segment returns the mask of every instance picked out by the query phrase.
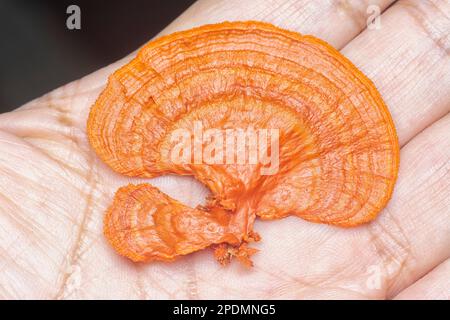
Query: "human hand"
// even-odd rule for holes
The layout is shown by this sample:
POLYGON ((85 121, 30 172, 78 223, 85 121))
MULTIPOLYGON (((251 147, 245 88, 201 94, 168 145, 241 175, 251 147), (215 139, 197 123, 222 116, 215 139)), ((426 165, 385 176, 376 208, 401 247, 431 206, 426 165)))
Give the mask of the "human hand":
MULTIPOLYGON (((0 298, 201 298, 205 299, 248 298, 351 298, 450 298, 450 114, 450 3, 446 1, 376 1, 382 11, 391 5, 381 16, 381 28, 377 30, 366 29, 368 1, 322 1, 276 1, 200 0, 162 32, 167 33, 203 24, 228 20, 263 20, 291 30, 320 37, 339 49, 375 83, 392 113, 402 147, 399 176, 392 199, 376 220, 370 224, 350 229, 310 223, 294 217, 268 222, 257 221, 255 228, 263 238, 255 247, 262 250, 253 257, 255 267, 246 269, 236 263, 223 267, 212 259, 208 250, 183 257, 172 263, 135 264, 117 255, 102 236, 104 214, 117 188, 131 182, 138 183, 143 181, 121 176, 113 172, 100 161, 87 142, 86 121, 89 110, 106 83, 107 76, 130 59, 129 57, 35 100, 12 112, 0 115, 0 298)), ((174 198, 192 206, 202 202, 208 191, 191 178, 170 176, 147 180, 174 198)))

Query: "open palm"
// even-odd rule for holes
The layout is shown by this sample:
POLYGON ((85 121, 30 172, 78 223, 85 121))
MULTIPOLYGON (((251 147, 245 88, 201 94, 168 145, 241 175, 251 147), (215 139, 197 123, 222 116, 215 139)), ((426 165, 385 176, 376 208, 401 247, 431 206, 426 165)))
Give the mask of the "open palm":
MULTIPOLYGON (((262 235, 262 241, 254 245, 262 250, 254 256, 255 267, 247 269, 236 263, 223 267, 213 260, 209 249, 184 257, 173 263, 135 264, 117 255, 104 239, 102 233, 104 213, 117 189, 129 182, 143 182, 115 174, 99 160, 87 142, 85 127, 89 109, 104 86, 108 75, 126 62, 128 58, 52 92, 12 112, 0 115, 0 298, 327 298, 450 298, 450 53, 450 4, 447 0, 375 1, 382 12, 379 28, 366 28, 368 1, 276 1, 200 0, 162 32, 167 33, 201 24, 226 20, 261 20, 324 39, 339 49, 374 81, 388 105, 394 119, 402 148, 399 178, 391 201, 374 222, 357 228, 347 229, 310 223, 294 217, 268 222, 257 222, 254 229, 262 235)), ((171 196, 191 206, 201 203, 208 191, 191 178, 170 176, 147 180, 171 196)))

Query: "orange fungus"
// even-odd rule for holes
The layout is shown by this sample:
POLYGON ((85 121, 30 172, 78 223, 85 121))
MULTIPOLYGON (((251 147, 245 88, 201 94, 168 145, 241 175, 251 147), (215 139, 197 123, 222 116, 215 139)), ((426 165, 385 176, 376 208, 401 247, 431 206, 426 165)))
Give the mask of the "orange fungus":
POLYGON ((104 234, 116 251, 134 261, 170 260, 212 246, 215 258, 224 265, 234 257, 246 265, 251 265, 251 256, 257 251, 248 243, 259 240, 259 235, 252 230, 255 217, 268 220, 294 215, 310 221, 347 227, 356 226, 374 219, 390 198, 397 175, 399 160, 398 140, 389 112, 374 84, 348 60, 328 44, 312 36, 298 34, 262 22, 226 22, 201 27, 168 35, 146 44, 132 61, 111 75, 106 87, 91 109, 87 127, 89 141, 100 158, 116 172, 133 177, 153 177, 165 174, 191 175, 209 188, 212 194, 205 206, 189 207, 166 195, 150 184, 130 185, 120 188, 105 215, 104 234))

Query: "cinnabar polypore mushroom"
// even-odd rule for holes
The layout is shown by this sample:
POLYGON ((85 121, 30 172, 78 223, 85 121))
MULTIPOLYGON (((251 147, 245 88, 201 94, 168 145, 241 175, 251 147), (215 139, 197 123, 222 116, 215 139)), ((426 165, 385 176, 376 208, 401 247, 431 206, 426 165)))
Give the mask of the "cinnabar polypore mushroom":
POLYGON ((116 172, 133 177, 153 177, 165 174, 191 175, 208 187, 213 193, 206 206, 191 208, 171 198, 149 184, 129 185, 119 189, 105 217, 104 234, 116 251, 134 261, 170 260, 210 246, 215 247, 215 256, 222 263, 227 263, 233 255, 246 265, 251 265, 250 256, 256 251, 246 244, 260 239, 253 229, 254 218, 277 219, 292 215, 314 222, 350 227, 371 221, 390 199, 397 176, 399 161, 399 147, 394 125, 388 110, 373 83, 348 60, 330 45, 314 37, 281 29, 267 23, 251 22, 228 22, 200 27, 162 37, 145 45, 133 60, 110 76, 106 87, 91 109, 87 127, 89 141, 100 158, 116 172), (278 171, 270 175, 261 174, 262 163, 197 163, 189 156, 189 162, 174 162, 170 155, 174 145, 172 134, 177 130, 192 131, 196 121, 205 129, 279 129, 278 171))

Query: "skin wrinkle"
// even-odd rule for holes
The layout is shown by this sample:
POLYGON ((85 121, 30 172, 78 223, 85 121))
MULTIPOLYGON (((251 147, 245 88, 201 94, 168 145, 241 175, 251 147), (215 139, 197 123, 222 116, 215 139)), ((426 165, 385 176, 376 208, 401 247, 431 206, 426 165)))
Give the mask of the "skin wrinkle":
POLYGON ((191 258, 190 256, 190 261, 186 261, 187 277, 187 293, 188 299, 195 300, 199 298, 197 279, 196 269, 195 262, 195 256, 194 254, 191 258))
MULTIPOLYGON (((292 276, 288 275, 284 277, 280 274, 275 274, 264 269, 257 265, 256 264, 255 268, 258 272, 262 272, 265 274, 269 275, 275 279, 282 279, 283 283, 286 283, 285 287, 291 285, 293 288, 290 290, 297 290, 301 292, 306 292, 309 290, 314 290, 314 288, 323 288, 328 287, 340 290, 346 291, 350 291, 353 293, 358 293, 358 296, 362 297, 369 298, 370 296, 354 290, 350 290, 342 284, 340 286, 341 281, 338 280, 335 284, 333 284, 334 278, 339 278, 339 275, 343 275, 348 274, 347 278, 353 276, 354 274, 351 268, 346 265, 342 265, 339 269, 334 268, 330 273, 324 274, 317 277, 315 275, 311 277, 307 275, 297 276, 292 276)), ((331 241, 334 240, 330 237, 325 237, 328 239, 325 241, 331 241)), ((270 289, 267 294, 267 297, 270 297, 270 289)), ((277 287, 271 291, 277 292, 277 287)), ((318 248, 322 245, 317 245, 318 248)), ((344 276, 344 282, 346 278, 344 276)), ((302 296, 296 296, 297 298, 302 296)))
POLYGON ((411 248, 405 235, 403 234, 400 236, 405 239, 398 240, 394 233, 388 230, 384 227, 381 227, 381 235, 375 236, 375 246, 377 247, 376 251, 380 258, 380 260, 383 264, 383 269, 386 275, 385 284, 386 282, 385 293, 386 298, 390 296, 388 293, 392 288, 394 286, 396 277, 408 270, 408 261, 413 261, 416 259, 412 254, 411 248), (380 239, 384 235, 388 240, 387 242, 380 239), (393 242, 393 245, 389 244, 393 242), (390 249, 391 245, 393 249, 390 249))
POLYGON ((242 292, 237 289, 231 287, 217 286, 217 283, 213 280, 215 279, 209 280, 204 279, 202 278, 197 279, 198 283, 201 283, 208 287, 215 287, 215 289, 219 290, 222 292, 229 293, 227 294, 221 295, 225 297, 230 297, 237 296, 242 297, 242 292))
MULTIPOLYGON (((26 250, 26 246, 23 246, 23 243, 21 243, 22 250, 20 252, 16 252, 16 256, 11 256, 7 247, 4 251, 8 254, 0 255, 6 257, 4 263, 0 267, 0 273, 2 273, 4 269, 8 266, 8 262, 16 266, 16 270, 20 270, 24 274, 29 276, 29 279, 33 279, 38 278, 50 288, 54 285, 48 281, 48 280, 38 276, 40 275, 35 272, 30 271, 32 270, 26 268, 18 263, 17 257, 22 255, 22 253, 26 250)), ((9 246, 10 247, 16 246, 21 238, 19 235, 9 246)), ((30 245, 36 243, 36 241, 30 241, 30 245)), ((17 298, 20 298, 20 295, 16 295, 17 298)))
POLYGON ((150 298, 149 297, 145 289, 144 281, 142 272, 141 271, 141 266, 140 264, 136 264, 134 267, 137 273, 136 286, 137 293, 140 300, 147 300, 150 298))
MULTIPOLYGON (((428 188, 423 188, 428 190, 433 189, 434 186, 439 184, 442 181, 446 181, 445 177, 446 178, 449 174, 450 170, 449 162, 445 163, 444 163, 438 167, 435 171, 434 175, 426 178, 424 183, 427 187, 428 188), (438 176, 438 174, 442 171, 445 173, 441 175, 443 176, 438 176), (435 180, 436 181, 431 181, 431 180, 435 180)), ((417 194, 412 194, 413 200, 414 198, 418 202, 424 197, 423 193, 423 189, 417 192, 417 194)), ((437 198, 439 195, 439 190, 435 190, 433 193, 437 198)), ((432 207, 430 208, 426 208, 426 210, 429 210, 433 209, 432 207)), ((424 203, 429 203, 427 202, 421 202, 424 203)))
POLYGON ((63 107, 63 105, 61 104, 53 104, 52 101, 54 100, 50 99, 52 100, 48 99, 50 100, 47 105, 49 109, 51 109, 55 110, 60 114, 64 115, 68 113, 69 113, 70 109, 63 107))
MULTIPOLYGON (((285 278, 282 280, 289 281, 294 281, 303 285, 311 286, 315 285, 317 286, 327 280, 325 279, 321 279, 317 282, 314 282, 305 280, 304 274, 302 279, 299 278, 301 277, 294 276, 287 274, 285 278)), ((323 238, 322 236, 319 241, 309 244, 315 247, 322 247, 326 244, 333 241, 333 239, 336 235, 337 234, 329 233, 325 233, 323 238)), ((277 275, 264 269, 257 265, 255 265, 254 268, 276 278, 277 276, 277 275)), ((277 277, 280 278, 280 275, 277 277)))
MULTIPOLYGON (((21 177, 17 177, 21 180, 24 178, 28 180, 28 184, 32 184, 36 185, 37 182, 33 180, 29 179, 28 179, 25 177, 19 176, 21 177)), ((16 172, 12 171, 13 170, 8 170, 9 171, 8 175, 11 176, 17 175, 16 174, 16 172)), ((39 230, 43 230, 43 231, 48 233, 48 230, 42 226, 39 228, 36 229, 39 230)), ((25 226, 32 225, 29 223, 23 223, 22 229, 25 226)), ((46 194, 51 194, 52 189, 48 189, 46 194)), ((18 204, 11 199, 9 199, 11 203, 15 203, 18 207, 18 204)), ((64 218, 68 219, 68 220, 72 221, 69 216, 64 216, 64 218)), ((5 172, 7 172, 7 171, 6 167, 1 169, 5 172)), ((29 228, 30 234, 33 234, 33 230, 29 228)), ((40 188, 42 186, 38 185, 34 187, 40 188)), ((40 236, 36 236, 37 238, 42 237, 42 235, 38 235, 40 236)), ((19 212, 20 210, 16 211, 10 211, 13 212, 19 212)), ((10 215, 12 216, 16 217, 16 215, 10 215)), ((24 217, 23 217, 21 218, 26 218, 24 217)))
MULTIPOLYGON (((430 66, 424 66, 422 61, 426 61, 428 57, 427 58, 427 53, 423 53, 422 55, 415 58, 409 63, 410 70, 416 70, 414 71, 420 70, 426 73, 426 71, 430 68, 437 66, 442 62, 438 59, 430 66), (411 64, 415 62, 415 65, 411 64)), ((411 79, 407 79, 409 80, 402 82, 406 85, 411 85, 411 91, 414 92, 417 90, 420 90, 420 86, 424 83, 421 83, 426 79, 421 79, 421 81, 414 81, 412 76, 411 79)), ((414 136, 411 136, 410 138, 402 143, 402 145, 406 145, 410 140, 414 138, 414 136)), ((437 117, 436 121, 445 116, 445 114, 442 115, 437 117)), ((414 125, 414 121, 411 121, 411 125, 414 125)), ((433 102, 435 101, 429 101, 431 102, 429 103, 433 102)), ((398 89, 399 91, 402 89, 398 89)))
MULTIPOLYGON (((22 266, 17 263, 15 257, 11 257, 9 261, 12 265, 16 266, 16 269, 22 271, 22 274, 25 273, 28 275, 32 275, 28 278, 35 278, 36 276, 36 274, 30 274, 30 272, 26 270, 24 270, 22 266)), ((8 287, 9 289, 13 289, 17 294, 9 296, 9 299, 11 299, 11 297, 18 299, 20 298, 20 296, 14 288, 14 285, 8 287)), ((10 266, 5 262, 2 266, 1 270, 2 268, 3 270, 6 266, 10 266)), ((9 255, 7 255, 8 257, 9 259, 9 255)), ((5 292, 7 292, 6 289, 5 292)))
MULTIPOLYGON (((73 162, 70 160, 71 155, 80 154, 89 154, 89 148, 85 142, 83 148, 80 139, 86 140, 85 133, 80 129, 75 129, 73 125, 69 127, 64 126, 70 132, 65 134, 64 130, 59 133, 60 137, 50 135, 56 133, 52 131, 47 134, 42 134, 39 132, 33 132, 33 134, 20 134, 21 138, 30 143, 30 145, 38 149, 50 159, 54 161, 67 173, 71 172, 77 174, 79 178, 86 179, 86 175, 83 171, 84 168, 80 167, 76 167, 68 164, 73 162), (66 158, 58 158, 49 151, 32 142, 36 139, 40 139, 46 141, 54 141, 58 143, 66 142, 64 147, 68 149, 69 152, 66 158), (67 140, 71 142, 71 144, 67 144, 67 140)), ((62 111, 59 107, 58 114, 67 118, 72 124, 73 122, 71 117, 66 115, 67 111, 62 111)), ((56 106, 56 104, 49 103, 50 105, 56 106)), ((73 163, 78 163, 75 160, 73 163)))
MULTIPOLYGON (((23 235, 23 238, 28 238, 26 237, 34 236, 35 239, 46 239, 45 235, 49 236, 54 235, 50 233, 50 231, 45 228, 43 228, 43 225, 37 225, 37 228, 33 228, 29 226, 31 224, 30 223, 17 214, 20 211, 11 211, 16 213, 16 214, 6 214, 6 217, 16 225, 18 230, 22 230, 24 231, 20 233, 23 235)), ((4 200, 2 195, 2 200, 4 200)), ((49 238, 51 237, 46 237, 49 238)))
MULTIPOLYGON (((329 287, 326 286, 323 288, 325 292, 330 291, 328 292, 333 292, 337 291, 341 293, 341 294, 343 296, 348 297, 351 299, 367 299, 369 298, 365 295, 355 290, 353 290, 349 288, 345 288, 329 286, 329 287), (342 294, 342 293, 346 293, 344 294, 342 294)), ((301 296, 300 296, 299 298, 305 298, 301 296)), ((327 295, 324 296, 327 297, 327 295)))
MULTIPOLYGON (((421 185, 426 186, 421 190, 416 191, 417 194, 412 194, 412 198, 419 202, 420 197, 424 197, 423 191, 433 189, 434 186, 440 184, 441 182, 445 182, 450 181, 446 178, 448 178, 450 171, 450 159, 447 159, 447 161, 443 160, 441 165, 434 169, 432 175, 426 177, 421 183, 421 185)), ((439 196, 439 187, 436 191, 435 189, 432 194, 437 197, 439 196)), ((441 159, 445 159, 445 155, 440 155, 435 158, 441 159)), ((443 188, 448 186, 443 184, 442 189, 444 191, 447 189, 443 188)), ((436 153, 440 153, 441 150, 437 150, 436 153)), ((426 208, 426 210, 430 210, 433 208, 426 208)), ((420 203, 429 203, 423 201, 420 203)), ((443 221, 447 220, 444 217, 443 221)), ((450 213, 448 218, 450 219, 450 213)))
MULTIPOLYGON (((298 16, 292 15, 294 16, 288 14, 289 17, 290 15, 290 19, 293 23, 296 20, 300 20, 298 18, 303 16, 305 11, 309 12, 303 8, 308 5, 313 7, 317 5, 314 0, 310 1, 302 1, 304 2, 294 1, 283 3, 283 7, 287 7, 283 10, 274 10, 269 14, 263 18, 263 20, 272 21, 278 22, 278 19, 273 19, 274 15, 278 15, 281 19, 287 15, 282 13, 288 13, 295 12, 298 16)), ((308 24, 309 22, 315 18, 314 13, 310 13, 310 15, 301 20, 302 20, 304 24, 308 24)), ((329 3, 321 6, 326 6, 329 11, 333 11, 333 2, 326 1, 329 3)))
MULTIPOLYGON (((164 286, 164 285, 159 284, 157 280, 152 279, 151 283, 154 287, 154 288, 155 293, 156 291, 164 293, 166 296, 163 298, 172 299, 176 299, 172 292, 168 291, 164 286)), ((146 283, 145 280, 144 283, 146 283)))
MULTIPOLYGON (((29 144, 31 150, 33 148, 40 151, 42 155, 45 155, 49 160, 54 161, 57 166, 59 166, 64 173, 73 173, 77 174, 80 178, 82 178, 86 179, 86 176, 81 169, 73 167, 59 159, 58 159, 52 155, 46 150, 43 148, 36 147, 33 142, 32 139, 26 139, 30 137, 19 137, 21 138, 29 144)), ((69 177, 64 177, 62 174, 58 177, 62 178, 69 183, 71 182, 71 181, 69 177)), ((81 194, 82 193, 82 189, 79 189, 81 194)), ((39 187, 41 187, 40 184, 39 187)), ((50 188, 49 191, 51 191, 50 188)))
MULTIPOLYGON (((86 95, 86 96, 90 95, 94 93, 97 94, 97 92, 101 91, 106 83, 106 79, 103 83, 93 88, 78 92, 74 92, 69 94, 51 98, 49 96, 49 99, 51 99, 54 101, 69 101, 75 97, 78 98, 78 97, 86 95)), ((48 105, 46 104, 45 104, 46 106, 48 105)))
MULTIPOLYGON (((347 282, 349 277, 353 280, 354 273, 352 269, 347 266, 343 265, 334 272, 323 276, 323 279, 319 283, 315 283, 315 287, 319 288, 323 286, 324 285, 331 285, 333 280, 338 284, 337 287, 341 289, 345 289, 342 284, 339 286, 340 283, 345 282, 347 282), (342 277, 342 279, 339 278, 342 277)), ((364 293, 358 291, 359 295, 364 293)), ((357 292, 356 289, 351 291, 356 292, 357 292)))
POLYGON ((70 162, 70 156, 79 153, 80 149, 75 139, 70 138, 66 135, 56 136, 52 138, 45 134, 40 134, 36 134, 20 136, 24 141, 28 142, 36 148, 39 149, 50 158, 56 162, 62 167, 69 169, 78 175, 83 176, 82 170, 79 168, 72 167, 66 162, 70 162), (39 143, 40 141, 49 142, 53 142, 59 144, 65 144, 63 148, 68 149, 69 153, 67 158, 59 159, 56 155, 52 154, 50 150, 45 150, 41 147, 39 143))
MULTIPOLYGON (((427 36, 434 43, 435 47, 445 55, 450 57, 450 30, 447 34, 438 35, 441 31, 434 29, 434 25, 432 21, 429 20, 427 16, 428 12, 424 11, 422 5, 417 5, 417 3, 409 0, 402 0, 397 3, 404 8, 406 13, 410 15, 427 36)), ((447 21, 448 27, 450 27, 450 18, 442 11, 439 8, 433 1, 430 0, 422 3, 426 3, 423 6, 427 8, 427 10, 434 10, 437 14, 445 17, 447 21)))
MULTIPOLYGON (((309 285, 302 284, 301 286, 295 287, 290 286, 289 283, 280 286, 270 290, 266 293, 268 298, 275 296, 290 299, 301 299, 316 298, 316 295, 314 295, 314 291, 316 291, 320 288, 324 292, 333 292, 337 291, 346 293, 343 297, 351 298, 352 299, 357 297, 357 299, 370 299, 371 297, 367 294, 361 293, 355 289, 351 289, 343 286, 339 286, 339 284, 331 285, 327 284, 326 279, 319 284, 309 285), (276 293, 280 292, 283 293, 288 290, 288 295, 282 295, 276 293), (293 296, 292 292, 296 292, 293 296)), ((319 294, 317 298, 321 299, 325 297, 319 294)))
POLYGON ((267 0, 266 3, 267 5, 260 11, 254 15, 255 19, 260 20, 264 20, 269 18, 274 14, 276 14, 277 13, 273 11, 277 11, 279 10, 274 10, 271 8, 276 8, 279 6, 279 2, 276 0, 267 0))
MULTIPOLYGON (((77 175, 81 178, 86 178, 85 173, 81 170, 78 168, 73 167, 66 163, 55 157, 48 152, 41 149, 49 158, 56 162, 65 173, 71 172, 76 174, 77 175)), ((31 140, 27 140, 31 143, 34 142, 31 140)), ((80 188, 80 194, 82 190, 80 188)))
MULTIPOLYGON (((54 121, 61 115, 45 115, 47 120, 51 120, 51 126, 47 128, 46 123, 34 123, 32 118, 29 120, 31 124, 11 126, 6 123, 2 130, 28 141, 31 145, 40 149, 45 153, 49 154, 48 150, 43 150, 39 145, 32 142, 32 140, 36 139, 38 140, 53 141, 57 143, 64 142, 66 145, 63 147, 67 148, 69 146, 66 146, 69 140, 71 149, 68 150, 79 153, 80 150, 75 149, 81 149, 81 141, 85 139, 85 134, 79 129, 72 125, 72 126, 61 125, 60 121, 54 121)), ((5 122, 10 122, 14 123, 17 116, 23 114, 25 111, 19 111, 16 113, 7 113, 5 122)), ((62 114, 66 122, 73 122, 72 118, 62 114)), ((85 143, 85 152, 89 149, 85 143)), ((36 115, 36 111, 34 110, 31 115, 36 115)), ((24 115, 28 121, 29 116, 24 115)))
POLYGON ((137 274, 136 286, 136 290, 141 300, 147 300, 152 298, 156 298, 156 295, 152 296, 147 289, 147 280, 152 280, 150 281, 155 288, 152 288, 156 291, 165 293, 167 298, 172 299, 176 298, 166 289, 166 285, 160 285, 157 281, 153 279, 153 275, 146 272, 146 268, 145 264, 138 263, 136 264, 132 264, 137 274))
POLYGON ((298 283, 302 285, 306 285, 309 283, 308 282, 299 278, 297 278, 288 274, 284 275, 279 274, 258 266, 255 266, 255 270, 259 272, 261 272, 270 277, 276 279, 281 280, 287 283, 290 282, 298 283))
POLYGON ((31 141, 36 140, 42 140, 58 142, 69 142, 73 144, 77 145, 76 139, 70 137, 70 135, 60 134, 59 133, 59 137, 55 135, 55 136, 51 138, 48 134, 41 132, 35 132, 37 133, 22 135, 15 135, 17 136, 28 142, 32 145, 37 148, 39 148, 40 147, 31 141))
MULTIPOLYGON (((96 175, 96 161, 94 161, 93 156, 88 158, 88 162, 90 163, 89 167, 87 184, 88 188, 86 201, 86 205, 84 211, 79 230, 72 248, 69 252, 67 260, 63 263, 66 264, 70 267, 78 266, 80 261, 83 257, 79 255, 79 251, 81 244, 85 238, 85 234, 86 226, 89 220, 92 213, 91 207, 93 206, 93 192, 97 187, 98 182, 98 178, 96 175)), ((55 299, 60 299, 65 297, 69 277, 69 273, 65 271, 62 279, 61 284, 55 297, 55 299)))
MULTIPOLYGON (((428 140, 425 142, 421 142, 421 144, 425 149, 427 145, 432 145, 436 143, 436 141, 434 137, 430 136, 429 138, 423 140, 428 140)), ((429 175, 424 178, 420 180, 416 180, 417 185, 423 185, 429 177, 429 175)), ((417 159, 412 159, 412 161, 411 166, 415 166, 419 164, 421 160, 421 158, 415 158, 417 159)), ((419 135, 425 134, 425 137, 429 136, 426 130, 428 128, 426 128, 419 133, 419 135)), ((437 160, 433 162, 437 162, 440 159, 445 158, 444 156, 440 156, 438 157, 433 157, 437 160)), ((443 121, 446 116, 443 117, 436 121, 437 122, 443 121)), ((443 150, 438 150, 435 152, 439 152, 443 150)), ((441 165, 443 166, 446 164, 444 163, 441 165)), ((417 177, 417 179, 421 178, 422 177, 417 177)), ((441 166, 438 168, 441 169, 441 166)), ((406 145, 403 147, 406 147, 407 143, 406 145)), ((410 143, 409 141, 408 144, 410 143)))
MULTIPOLYGON (((22 266, 20 266, 14 257, 9 254, 9 249, 14 246, 16 246, 19 241, 21 240, 21 236, 17 236, 8 246, 8 247, 4 249, 0 247, 1 252, 0 253, 4 253, 5 254, 1 254, 3 262, 0 266, 0 272, 3 272, 7 265, 10 263, 17 265, 18 269, 22 269, 22 266)), ((20 252, 16 255, 19 255, 23 252, 20 252)))
POLYGON ((431 299, 450 300, 450 290, 448 290, 450 281, 447 275, 450 273, 450 259, 447 259, 437 266, 429 273, 418 279, 415 283, 408 287, 395 297, 395 299, 431 299))
POLYGON ((383 212, 383 223, 375 223, 368 226, 368 231, 371 236, 371 243, 377 257, 377 261, 381 262, 384 273, 384 296, 388 296, 389 289, 394 285, 390 279, 394 279, 399 275, 406 270, 408 265, 407 261, 413 262, 416 258, 412 255, 411 246, 404 231, 397 220, 388 208, 385 208, 383 212), (387 225, 391 226, 389 230, 382 225, 387 225), (390 230, 394 226, 394 231, 390 230))
POLYGON ((58 122, 62 125, 68 127, 72 127, 73 125, 73 123, 71 118, 65 115, 59 115, 58 118, 58 122))
MULTIPOLYGON (((69 293, 66 297, 67 298, 72 298, 74 294, 75 293, 77 293, 79 297, 81 292, 82 294, 84 286, 85 287, 87 287, 87 284, 90 284, 99 279, 99 275, 93 277, 89 277, 89 274, 85 273, 83 275, 83 286, 79 288, 76 292, 74 290, 70 292, 69 293)), ((102 273, 106 274, 114 269, 114 266, 109 266, 108 268, 102 271, 102 273)), ((83 254, 80 254, 80 256, 83 256, 83 254)))
POLYGON ((366 1, 363 3, 365 4, 360 7, 356 8, 356 9, 350 5, 348 0, 339 0, 333 3, 336 9, 345 13, 346 17, 350 19, 358 28, 363 30, 365 29, 364 27, 366 23, 366 19, 365 16, 366 14, 364 9, 368 6, 370 2, 366 1))
MULTIPOLYGON (((144 282, 147 285, 149 282, 151 288, 154 293, 153 297, 155 298, 162 299, 160 298, 167 299, 175 299, 180 298, 176 296, 174 292, 167 289, 169 287, 168 282, 171 278, 171 276, 167 274, 163 275, 165 276, 164 281, 158 281, 158 280, 153 274, 146 272, 142 275, 146 277, 144 277, 144 282), (166 296, 160 296, 162 292, 166 296), (146 280, 151 280, 149 281, 145 281, 146 280)), ((183 289, 178 288, 176 291, 178 292, 182 290, 183 289)), ((142 270, 146 270, 144 264, 142 270)), ((175 282, 176 286, 180 284, 175 282)), ((185 298, 185 296, 182 297, 185 298)))

